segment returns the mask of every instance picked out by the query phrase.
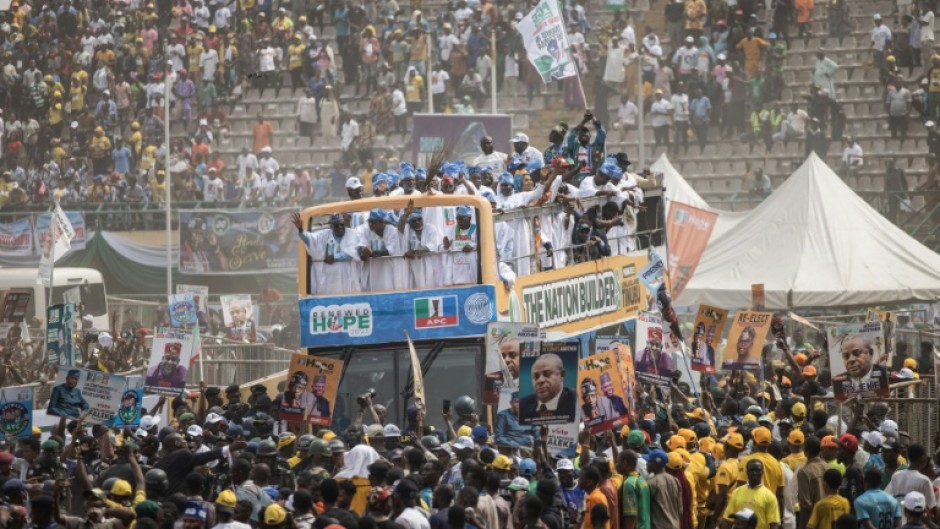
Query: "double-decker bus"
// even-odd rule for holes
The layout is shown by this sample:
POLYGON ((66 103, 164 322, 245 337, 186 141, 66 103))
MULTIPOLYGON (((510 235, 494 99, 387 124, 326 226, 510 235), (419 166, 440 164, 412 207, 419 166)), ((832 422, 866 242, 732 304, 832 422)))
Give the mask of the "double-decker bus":
MULTIPOLYGON (((360 280, 361 267, 411 268, 419 260, 393 256, 371 257, 367 263, 350 261, 327 263, 326 254, 336 256, 339 248, 322 248, 309 253, 302 243, 299 252, 298 286, 301 345, 311 355, 342 358, 345 366, 334 415, 334 429, 341 431, 358 413, 357 397, 374 389, 374 402, 387 406, 388 422, 404 426, 407 406, 411 403, 411 363, 405 332, 411 337, 421 362, 428 410, 426 422, 441 428, 441 402, 466 394, 481 402, 485 361, 484 339, 488 323, 495 321, 520 321, 540 324, 548 340, 578 341, 581 356, 587 356, 612 339, 629 340, 638 311, 648 308, 649 295, 637 277, 647 263, 652 245, 665 241, 660 189, 646 192, 646 210, 638 216, 634 252, 589 260, 575 258, 576 247, 555 250, 568 252, 565 267, 539 267, 533 244, 531 273, 514 277, 498 264, 495 223, 531 222, 539 216, 562 213, 564 206, 556 204, 495 213, 487 200, 475 195, 419 195, 373 198, 326 204, 306 209, 300 214, 308 239, 341 219, 347 232, 365 224, 372 210, 407 211, 410 204, 425 211, 425 218, 445 219, 444 235, 452 239, 450 247, 420 258, 435 260, 423 270, 436 274, 438 284, 455 257, 466 267, 468 255, 476 272, 476 282, 414 288, 403 278, 394 289, 372 290, 375 285, 360 280), (447 233, 447 223, 453 224, 455 209, 468 207, 476 225, 472 252, 463 252, 456 243, 453 228, 447 233), (348 266, 343 274, 325 267, 348 266)), ((605 197, 582 200, 584 208, 605 203, 605 197)), ((391 222, 384 229, 397 229, 391 222)))

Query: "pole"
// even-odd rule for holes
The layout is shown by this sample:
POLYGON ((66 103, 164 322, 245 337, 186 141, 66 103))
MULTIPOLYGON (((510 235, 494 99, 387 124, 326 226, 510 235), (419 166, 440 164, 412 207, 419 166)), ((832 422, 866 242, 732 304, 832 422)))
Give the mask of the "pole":
MULTIPOLYGON (((432 74, 433 68, 432 55, 432 44, 433 40, 430 31, 427 34, 427 52, 426 85, 428 104, 428 114, 434 114, 434 110, 432 86, 432 74)), ((444 97, 443 93, 440 97, 444 97)))
MULTIPOLYGON (((45 305, 46 311, 43 315, 45 322, 45 338, 49 335, 48 307, 53 304, 54 277, 56 240, 57 234, 57 224, 56 209, 59 201, 55 201, 50 217, 50 228, 49 283, 47 299, 45 305)), ((44 355, 44 362, 48 362, 48 355, 44 355)), ((69 331, 69 338, 71 338, 71 328, 69 331)), ((57 362, 61 361, 60 357, 57 362)))
MULTIPOLYGON (((645 158, 645 134, 644 111, 643 88, 643 81, 642 77, 643 71, 643 57, 641 43, 638 37, 637 46, 636 68, 637 86, 638 128, 639 154, 639 169, 641 170, 646 167, 645 158)), ((642 12, 639 12, 636 20, 635 36, 639 37, 640 33, 639 31, 640 23, 639 17, 642 12)))
MULTIPOLYGON (((171 151, 170 120, 170 74, 168 71, 165 77, 164 102, 164 123, 165 145, 165 157, 164 161, 165 169, 165 203, 166 257, 166 290, 167 296, 172 295, 172 289, 173 275, 172 268, 173 264, 172 251, 172 232, 171 199, 172 176, 170 171, 171 151)), ((169 44, 165 45, 165 56, 169 59, 169 44)))
POLYGON ((497 95, 497 63, 496 40, 496 35, 495 26, 491 28, 491 54, 492 58, 491 65, 491 81, 490 85, 491 97, 491 114, 498 114, 497 95))

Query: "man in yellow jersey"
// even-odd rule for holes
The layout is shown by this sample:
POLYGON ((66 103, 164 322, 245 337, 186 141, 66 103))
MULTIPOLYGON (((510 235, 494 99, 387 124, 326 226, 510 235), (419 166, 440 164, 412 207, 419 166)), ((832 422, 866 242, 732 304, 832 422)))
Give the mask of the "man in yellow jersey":
POLYGON ((763 461, 757 458, 748 458, 745 468, 746 484, 735 489, 731 496, 720 525, 720 529, 729 529, 735 521, 735 514, 744 509, 751 509, 757 517, 756 529, 779 529, 781 522, 781 511, 777 495, 766 486, 766 476, 763 461))
MULTIPOLYGON (((780 509, 779 518, 782 519, 784 475, 780 464, 768 451, 772 441, 772 434, 769 428, 761 426, 754 429, 751 433, 754 444, 752 453, 741 460, 741 468, 747 468, 747 463, 755 459, 761 461, 763 474, 763 484, 775 494, 780 509)), ((738 475, 738 483, 740 484, 747 479, 745 475, 738 475)))

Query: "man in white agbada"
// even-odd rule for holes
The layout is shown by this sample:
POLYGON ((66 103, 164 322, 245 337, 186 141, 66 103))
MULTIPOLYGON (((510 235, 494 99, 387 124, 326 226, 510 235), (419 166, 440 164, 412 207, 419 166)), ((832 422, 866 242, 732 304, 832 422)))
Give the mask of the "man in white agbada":
POLYGON ((457 221, 452 230, 447 233, 443 240, 443 246, 445 250, 445 260, 444 273, 452 275, 446 282, 450 285, 478 284, 478 261, 477 242, 478 236, 477 232, 478 226, 473 220, 473 210, 467 206, 458 206, 456 212, 457 221))
POLYGON ((422 212, 414 208, 413 204, 409 204, 398 223, 398 229, 403 235, 404 250, 403 255, 407 262, 410 272, 410 282, 411 288, 433 288, 445 285, 444 262, 443 256, 440 252, 443 245, 443 238, 439 229, 432 224, 425 225, 422 212))
POLYGON ((409 285, 407 268, 400 258, 403 253, 403 245, 399 232, 395 229, 387 226, 388 214, 382 209, 373 209, 369 214, 367 224, 359 228, 358 253, 363 262, 362 286, 364 290, 375 291, 387 291, 407 289, 409 285))
POLYGON ((825 90, 835 98, 836 90, 834 79, 835 74, 839 67, 832 59, 826 57, 824 48, 820 48, 816 54, 816 60, 813 79, 814 84, 821 89, 825 90))
MULTIPOLYGON (((531 227, 527 219, 521 218, 508 221, 508 225, 511 229, 514 242, 515 271, 517 275, 527 276, 530 272, 533 251, 532 244, 532 232, 531 227)), ((538 199, 543 194, 544 186, 540 183, 530 191, 524 192, 515 192, 513 175, 505 171, 499 178, 499 194, 496 198, 496 208, 506 211, 527 206, 534 200, 538 199)))
MULTIPOLYGON (((495 222, 494 226, 496 246, 497 267, 500 278, 511 287, 515 280, 516 274, 513 268, 512 263, 515 250, 515 242, 513 238, 513 230, 508 226, 506 222, 495 222)), ((496 201, 496 195, 488 191, 480 194, 483 198, 489 201, 493 210, 497 210, 496 201)))
POLYGON ((294 213, 291 220, 296 228, 308 254, 313 261, 310 270, 309 289, 311 295, 327 295, 361 291, 362 266, 357 247, 358 236, 356 230, 347 230, 343 215, 335 214, 330 217, 330 228, 309 232, 304 230, 299 214, 294 213))

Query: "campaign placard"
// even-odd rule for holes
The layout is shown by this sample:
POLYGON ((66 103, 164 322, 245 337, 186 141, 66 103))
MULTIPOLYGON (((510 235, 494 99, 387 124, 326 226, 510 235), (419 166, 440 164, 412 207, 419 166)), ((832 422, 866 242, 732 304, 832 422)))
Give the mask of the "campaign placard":
POLYGON ((576 390, 578 361, 580 350, 579 342, 563 342, 542 342, 537 349, 534 342, 523 342, 520 351, 520 375, 519 379, 520 407, 519 416, 521 425, 567 424, 577 420, 578 415, 577 396, 576 390))
POLYGON ((192 294, 187 293, 168 295, 168 310, 170 317, 172 328, 189 328, 197 325, 197 307, 192 294))
POLYGON ((592 355, 580 360, 578 366, 579 403, 584 424, 593 433, 600 433, 629 423, 629 411, 621 378, 619 363, 616 351, 609 351, 592 355))
POLYGON ((503 387, 519 389, 521 350, 540 352, 541 333, 537 325, 524 323, 500 322, 489 322, 487 326, 487 330, 485 338, 485 355, 484 386, 482 394, 482 400, 484 404, 495 405, 499 403, 500 392, 503 387))
POLYGON ((75 312, 75 307, 69 303, 49 306, 47 311, 46 362, 52 366, 64 366, 75 365, 73 331, 73 319, 75 312))
POLYGON ((59 366, 57 375, 47 409, 47 414, 75 419, 87 413, 85 422, 95 424, 111 424, 121 405, 122 393, 127 384, 126 377, 98 371, 88 370, 67 366, 59 366))
POLYGON ((718 308, 703 304, 699 306, 695 321, 690 354, 692 370, 700 372, 714 372, 716 368, 717 357, 716 355, 725 325, 728 319, 728 310, 718 308))
POLYGON ((722 370, 743 370, 758 371, 760 367, 761 356, 766 338, 769 331, 773 315, 769 312, 751 311, 739 311, 734 314, 728 336, 726 347, 723 352, 722 370))
POLYGON ((200 331, 204 334, 209 331, 208 325, 209 321, 208 318, 209 310, 208 312, 209 289, 207 286, 178 284, 176 290, 176 294, 191 294, 195 303, 196 309, 196 318, 200 327, 200 331))
POLYGON ((14 438, 29 437, 32 433, 33 387, 24 386, 0 389, 0 432, 7 438, 14 438))
POLYGON ((256 327, 255 318, 251 296, 247 294, 241 294, 237 295, 232 295, 220 296, 220 302, 222 306, 223 319, 228 339, 237 341, 250 342, 256 341, 256 327))
POLYGON ((169 329, 163 328, 153 337, 151 350, 150 361, 144 386, 147 392, 161 394, 169 396, 177 396, 184 393, 188 367, 198 345, 195 338, 194 331, 181 329, 169 329))
POLYGON ((668 386, 671 380, 671 374, 675 367, 674 359, 666 351, 664 347, 663 321, 659 314, 642 311, 638 313, 636 328, 636 346, 635 367, 636 375, 639 380, 659 385, 668 386))
POLYGON ((116 428, 134 428, 139 427, 143 412, 142 408, 143 402, 144 377, 137 375, 126 377, 126 386, 121 395, 121 404, 114 418, 113 425, 116 428))
POLYGON ((888 370, 883 324, 878 321, 842 325, 827 328, 828 349, 834 396, 837 400, 843 401, 856 397, 866 398, 885 397, 889 394, 888 370))
POLYGON ((299 353, 292 355, 287 375, 286 387, 280 410, 279 419, 294 423, 303 422, 318 426, 329 426, 332 421, 334 405, 343 369, 343 361, 333 358, 318 357, 299 353))

